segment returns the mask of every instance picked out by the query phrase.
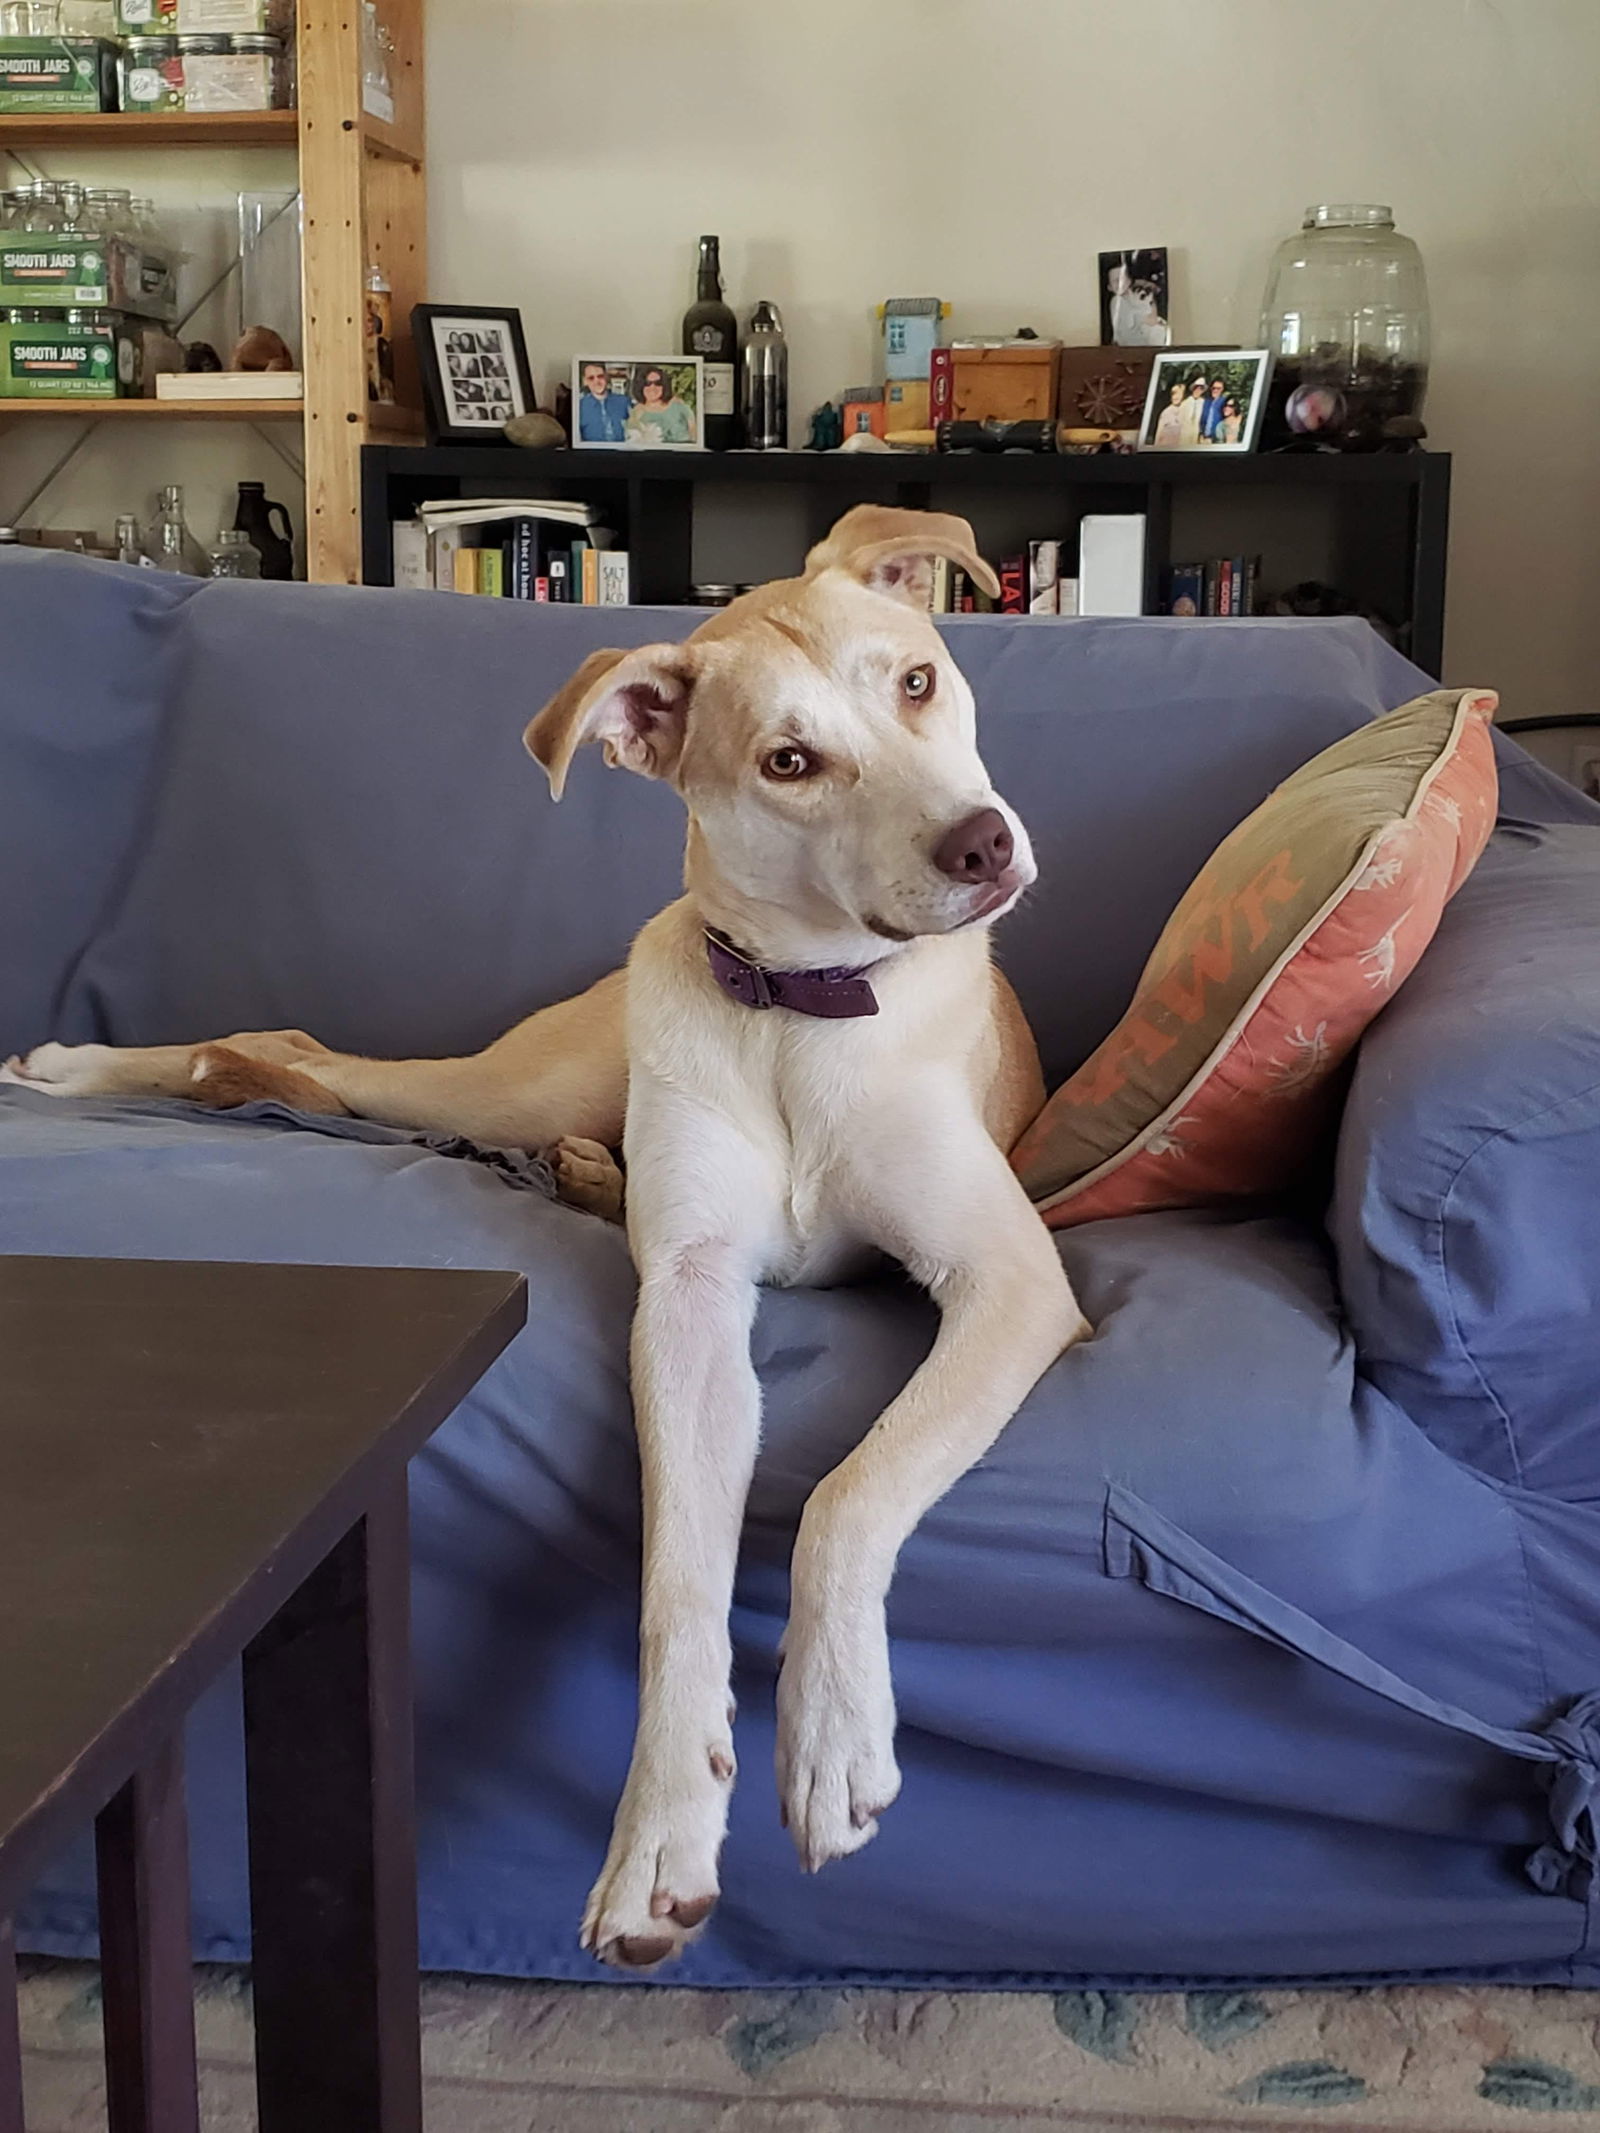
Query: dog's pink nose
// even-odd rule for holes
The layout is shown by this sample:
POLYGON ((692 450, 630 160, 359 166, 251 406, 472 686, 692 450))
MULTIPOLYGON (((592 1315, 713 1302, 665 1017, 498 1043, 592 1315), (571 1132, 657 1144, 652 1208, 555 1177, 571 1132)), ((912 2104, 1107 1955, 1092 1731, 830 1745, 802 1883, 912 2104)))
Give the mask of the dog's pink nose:
POLYGON ((933 855, 938 869, 958 882, 975 884, 996 883, 1013 858, 1014 838, 1000 811, 991 807, 979 811, 947 832, 933 855))

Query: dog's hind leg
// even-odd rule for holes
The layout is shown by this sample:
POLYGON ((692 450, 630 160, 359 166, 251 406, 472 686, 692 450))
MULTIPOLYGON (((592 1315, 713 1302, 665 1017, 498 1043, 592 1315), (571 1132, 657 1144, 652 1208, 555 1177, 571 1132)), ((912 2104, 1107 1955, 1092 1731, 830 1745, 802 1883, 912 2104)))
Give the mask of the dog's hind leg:
MULTIPOLYGON (((57 1098, 108 1095, 192 1098, 196 1064, 204 1047, 201 1043, 139 1048, 45 1043, 0 1065, 0 1082, 31 1088, 57 1098)), ((242 1057, 291 1067, 327 1052, 326 1048, 300 1030, 240 1033, 219 1041, 242 1057)))
POLYGON ((335 1053, 294 1064, 354 1114, 395 1126, 465 1136, 487 1145, 541 1150, 570 1134, 616 1148, 621 1141, 627 1081, 624 1027, 625 973, 618 971, 580 995, 537 1012, 480 1053, 453 1059, 380 1060, 335 1053))

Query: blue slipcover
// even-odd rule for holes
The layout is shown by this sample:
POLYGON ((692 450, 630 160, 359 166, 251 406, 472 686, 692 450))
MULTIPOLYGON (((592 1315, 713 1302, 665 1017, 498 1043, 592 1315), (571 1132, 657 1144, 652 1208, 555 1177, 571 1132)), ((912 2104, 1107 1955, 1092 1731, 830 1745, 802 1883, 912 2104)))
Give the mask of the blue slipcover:
MULTIPOLYGON (((1342 1136, 1331 1243, 1313 1209, 1132 1217, 1066 1233, 1060 1249, 1099 1332, 1048 1373, 990 1455, 939 1504, 907 1547, 890 1602, 905 1792, 865 1853, 805 1878, 778 1826, 771 1770, 772 1685, 798 1507, 926 1351, 932 1310, 901 1281, 765 1297, 754 1336, 768 1415, 735 1600, 740 1765, 720 1908, 676 1982, 1173 1983, 1456 1975, 1600 1983, 1592 1883, 1600 1676, 1594 1281, 1600 813, 1508 750, 1505 827, 1413 979, 1366 1039, 1342 1136)), ((519 751, 524 719, 595 643, 682 633, 683 612, 598 614, 373 591, 168 583, 67 559, 0 558, 0 631, 13 651, 0 706, 0 1049, 52 1036, 150 1042, 293 1021, 364 1049, 456 1049, 601 972, 675 884, 681 815, 670 793, 583 763, 558 810, 519 751), (61 644, 93 644, 90 673, 63 679, 61 644)), ((524 1268, 530 1327, 414 1465, 423 1961, 432 1967, 576 1978, 598 1975, 573 1938, 627 1759, 634 1689, 639 1514, 624 1365, 633 1276, 618 1232, 405 1139, 348 1140, 163 1104, 55 1102, 0 1090, 0 1249, 524 1268)), ((1001 942, 1054 1074, 1083 1057, 1115 1019, 1166 912, 1217 837, 1306 756, 1427 683, 1359 624, 1005 621, 954 622, 950 642, 978 689, 987 759, 1035 832, 1044 879, 1001 942)), ((197 1949, 230 1958, 246 1950, 237 1697, 225 1681, 195 1716, 191 1740, 197 1949)), ((75 1953, 93 1932, 83 1857, 62 1861, 22 1922, 28 1946, 75 1953)))

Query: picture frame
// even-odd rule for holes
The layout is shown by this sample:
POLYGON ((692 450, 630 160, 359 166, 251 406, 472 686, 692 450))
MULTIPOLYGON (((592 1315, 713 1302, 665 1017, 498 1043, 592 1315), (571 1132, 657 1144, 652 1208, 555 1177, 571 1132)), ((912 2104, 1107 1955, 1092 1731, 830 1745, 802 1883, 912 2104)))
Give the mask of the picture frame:
POLYGON ((1140 451, 1197 451, 1235 454, 1253 452, 1259 437, 1272 367, 1272 351, 1234 349, 1158 351, 1152 366, 1139 437, 1140 451))
POLYGON ((577 449, 625 449, 704 450, 704 359, 682 354, 656 358, 584 354, 573 359, 571 441, 577 449))
POLYGON ((537 407, 520 314, 515 308, 420 303, 412 309, 411 324, 422 384, 429 439, 432 443, 499 444, 506 422, 537 407))
POLYGON ((1100 252, 1098 256, 1100 339, 1101 346, 1166 347, 1172 343, 1170 284, 1168 249, 1163 246, 1100 252))

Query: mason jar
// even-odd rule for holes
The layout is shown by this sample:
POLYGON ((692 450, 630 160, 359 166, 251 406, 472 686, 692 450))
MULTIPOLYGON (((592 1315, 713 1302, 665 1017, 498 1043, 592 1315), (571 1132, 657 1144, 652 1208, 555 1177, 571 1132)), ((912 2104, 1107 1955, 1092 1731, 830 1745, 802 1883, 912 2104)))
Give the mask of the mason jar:
POLYGON ((1386 423, 1419 416, 1426 393, 1429 353, 1429 311, 1423 263, 1416 244, 1396 230, 1391 209, 1386 205, 1327 204, 1307 208, 1300 232, 1284 241, 1273 259, 1263 300, 1261 339, 1276 357, 1262 442, 1268 446, 1298 434, 1349 449, 1369 448, 1383 441, 1386 423))

